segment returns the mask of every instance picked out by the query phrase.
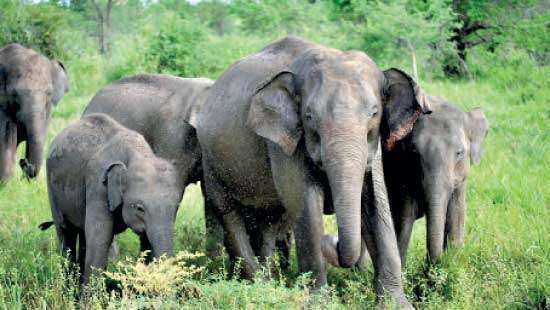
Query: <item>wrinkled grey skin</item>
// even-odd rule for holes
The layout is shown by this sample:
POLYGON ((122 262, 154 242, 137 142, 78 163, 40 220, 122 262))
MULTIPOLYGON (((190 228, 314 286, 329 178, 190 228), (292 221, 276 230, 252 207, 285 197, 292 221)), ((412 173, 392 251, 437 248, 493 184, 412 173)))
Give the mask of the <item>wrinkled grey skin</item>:
POLYGON ((105 269, 110 245, 114 235, 122 232, 129 227, 141 238, 142 250, 152 250, 152 256, 172 255, 174 227, 178 206, 182 197, 176 181, 178 173, 174 166, 166 160, 156 156, 146 140, 139 134, 122 126, 105 114, 91 114, 72 124, 57 135, 51 146, 46 165, 48 182, 48 190, 53 217, 63 255, 68 255, 72 262, 78 262, 83 274, 82 281, 86 285, 94 269, 105 269), (79 243, 78 252, 76 246, 77 238, 79 243))
POLYGON ((478 108, 466 113, 441 98, 430 97, 429 101, 433 109, 433 114, 420 116, 409 137, 398 142, 393 150, 384 150, 383 155, 384 169, 392 213, 394 221, 402 263, 404 265, 408 246, 414 221, 426 215, 428 256, 431 262, 437 260, 448 244, 462 245, 464 240, 465 210, 466 206, 465 197, 466 181, 469 169, 469 160, 478 165, 481 158, 481 146, 488 131, 488 124, 482 110, 478 108))
MULTIPOLYGON (((466 208, 465 195, 466 181, 469 169, 469 160, 478 165, 481 158, 481 147, 488 130, 488 123, 482 110, 478 107, 466 113, 442 98, 429 96, 427 99, 433 112, 428 115, 422 115, 415 124, 412 131, 407 137, 396 143, 392 149, 383 149, 384 173, 402 264, 406 262, 406 254, 414 222, 425 215, 427 216, 427 235, 428 257, 430 261, 436 261, 448 244, 462 245, 464 240, 465 208, 466 208)), ((336 254, 330 247, 324 246, 324 252, 328 262, 338 267, 336 254)), ((336 244, 337 238, 331 237, 327 243, 336 244)))
POLYGON ((360 52, 344 52, 314 44, 295 37, 287 37, 270 45, 258 53, 245 58, 234 64, 214 83, 198 118, 197 132, 203 155, 203 167, 207 199, 220 215, 224 230, 226 247, 231 258, 242 257, 243 274, 250 279, 258 268, 240 209, 253 207, 277 214, 263 230, 262 256, 271 256, 276 239, 284 239, 284 235, 290 228, 294 229, 300 272, 312 272, 316 287, 326 284, 325 262, 321 252, 321 239, 323 235, 322 213, 325 204, 333 205, 337 217, 339 240, 336 251, 341 266, 353 267, 360 258, 362 234, 367 241, 370 253, 374 253, 375 285, 378 297, 388 292, 403 306, 410 307, 402 290, 400 260, 392 221, 386 196, 382 170, 372 174, 371 166, 379 141, 379 129, 387 128, 384 139, 394 136, 416 113, 427 107, 414 96, 415 90, 407 75, 403 74, 403 83, 391 86, 383 73, 368 56, 360 52), (367 226, 361 227, 362 199, 368 214, 367 226))
POLYGON ((0 50, 0 181, 7 181, 12 175, 16 157, 17 146, 22 142, 27 142, 25 158, 20 161, 20 165, 26 177, 33 178, 37 176, 42 164, 42 154, 45 142, 51 109, 58 103, 64 94, 68 92, 69 85, 64 65, 56 60, 50 60, 32 50, 17 44, 8 44, 0 50))
POLYGON ((190 78, 186 79, 167 75, 156 75, 140 74, 119 80, 101 89, 92 99, 84 111, 83 116, 95 113, 105 113, 114 119, 122 125, 143 135, 157 156, 173 161, 179 172, 179 180, 182 193, 187 185, 198 181, 202 178, 201 153, 196 136, 195 128, 191 125, 199 110, 213 81, 205 78, 190 78))

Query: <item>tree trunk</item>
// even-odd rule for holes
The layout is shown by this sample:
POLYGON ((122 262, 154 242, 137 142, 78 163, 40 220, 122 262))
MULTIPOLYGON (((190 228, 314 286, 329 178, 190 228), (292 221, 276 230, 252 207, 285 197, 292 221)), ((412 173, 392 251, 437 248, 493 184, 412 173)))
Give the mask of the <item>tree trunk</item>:
POLYGON ((99 50, 101 54, 110 54, 110 47, 109 36, 110 32, 111 20, 112 0, 108 0, 105 8, 104 9, 101 7, 100 0, 92 0, 96 11, 97 19, 97 26, 98 36, 99 50))

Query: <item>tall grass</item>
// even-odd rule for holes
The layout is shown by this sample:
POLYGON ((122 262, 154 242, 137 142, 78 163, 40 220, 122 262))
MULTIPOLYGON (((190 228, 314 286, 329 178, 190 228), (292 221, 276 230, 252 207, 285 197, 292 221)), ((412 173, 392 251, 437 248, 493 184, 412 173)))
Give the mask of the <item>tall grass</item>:
MULTIPOLYGON (((425 265, 425 221, 416 222, 404 276, 406 293, 415 306, 434 309, 495 308, 547 308, 550 296, 550 157, 550 73, 547 67, 537 67, 527 61, 528 57, 512 54, 509 66, 491 68, 471 81, 428 81, 421 84, 429 94, 445 96, 466 110, 479 106, 483 107, 489 120, 490 130, 484 145, 484 154, 480 166, 472 166, 468 181, 466 237, 465 247, 446 252, 440 265, 430 267, 425 265)), ((373 306, 375 301, 372 283, 372 266, 367 272, 329 268, 329 288, 315 296, 305 289, 309 277, 297 275, 296 260, 282 277, 269 277, 263 272, 254 283, 233 279, 225 256, 215 262, 204 258, 197 260, 196 265, 207 269, 188 281, 195 289, 189 294, 162 298, 129 292, 124 296, 100 283, 92 287, 93 298, 86 299, 90 308, 124 307, 135 308, 220 308, 224 309, 243 308, 362 308, 373 306)), ((78 287, 63 258, 59 256, 54 229, 43 232, 36 228, 38 224, 51 218, 47 197, 44 171, 35 181, 24 180, 17 168, 16 175, 12 180, 0 186, 0 309, 32 309, 39 308, 68 309, 77 308, 78 287)), ((121 76, 148 70, 147 66, 140 62, 141 54, 123 46, 126 41, 119 39, 109 60, 91 53, 82 59, 73 58, 68 64, 73 89, 54 109, 48 135, 49 141, 69 123, 78 119, 86 104, 100 87, 121 76)), ((214 79, 233 61, 260 48, 272 38, 247 38, 237 35, 209 36, 199 47, 205 49, 201 61, 207 65, 203 74, 214 79)), ((175 251, 203 252, 205 235, 202 197, 198 186, 192 185, 187 189, 177 217, 175 251)), ((138 257, 138 238, 130 231, 117 236, 120 250, 118 261, 138 257)), ((325 217, 325 231, 336 232, 334 217, 325 217)), ((110 271, 117 272, 116 262, 110 262, 110 271)))

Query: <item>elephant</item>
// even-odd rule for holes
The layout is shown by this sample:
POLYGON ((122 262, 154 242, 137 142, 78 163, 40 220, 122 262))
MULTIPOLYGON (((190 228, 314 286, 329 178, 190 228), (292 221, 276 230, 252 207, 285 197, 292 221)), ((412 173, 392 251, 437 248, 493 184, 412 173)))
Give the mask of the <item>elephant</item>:
POLYGON ((7 181, 13 174, 13 167, 15 163, 17 154, 16 149, 21 142, 26 142, 25 158, 20 160, 20 166, 27 178, 33 178, 37 176, 41 168, 43 150, 45 143, 49 120, 52 108, 60 101, 63 95, 69 91, 69 84, 65 66, 59 60, 50 60, 31 49, 26 48, 18 44, 8 44, 0 50, 0 181, 7 181))
MULTIPOLYGON (((315 289, 326 284, 325 262, 321 250, 323 231, 322 214, 326 204, 332 206, 336 212, 339 241, 335 250, 341 266, 352 267, 359 261, 362 246, 361 235, 374 259, 374 284, 378 298, 388 292, 401 306, 412 307, 403 292, 399 254, 381 169, 375 169, 375 155, 382 139, 385 145, 404 138, 420 114, 431 112, 421 90, 407 74, 395 69, 397 77, 388 78, 365 53, 357 51, 343 51, 319 45, 294 36, 288 36, 269 45, 259 52, 244 58, 231 65, 214 83, 197 118, 197 134, 201 148, 207 207, 214 208, 223 226, 227 251, 232 259, 241 258, 243 277, 252 278, 258 267, 241 212, 242 208, 262 209, 274 214, 261 231, 263 242, 259 256, 269 257, 274 251, 276 240, 282 240, 289 229, 294 230, 299 271, 312 273, 315 289), (367 209, 366 226, 361 223, 361 206, 367 209)), ((381 155, 378 159, 381 168, 381 155)))
POLYGON ((396 143, 394 148, 383 152, 384 171, 402 264, 405 264, 406 254, 414 221, 426 215, 428 259, 434 263, 449 244, 462 245, 464 240, 464 232, 466 203, 465 199, 466 181, 469 170, 469 158, 472 163, 479 164, 481 157, 481 147, 488 131, 488 123, 482 108, 475 108, 466 113, 442 98, 430 96, 428 100, 433 109, 433 114, 421 116, 408 137, 396 143))
POLYGON ((67 255, 70 261, 78 265, 82 273, 81 281, 87 285, 93 270, 101 270, 106 268, 109 249, 114 235, 121 233, 129 227, 140 237, 142 251, 149 250, 154 257, 173 254, 173 238, 176 215, 181 197, 177 182, 178 171, 172 163, 155 155, 152 149, 143 136, 121 125, 105 114, 91 114, 70 125, 59 133, 52 143, 46 163, 47 175, 47 186, 53 221, 55 224, 62 254, 67 255), (75 247, 78 239, 78 253, 75 247))
MULTIPOLYGON (((435 263, 449 243, 460 246, 464 241, 465 210, 466 206, 465 197, 466 181, 469 170, 468 156, 473 164, 479 164, 482 151, 481 147, 488 131, 488 123, 482 108, 475 108, 466 113, 442 97, 426 96, 432 110, 432 114, 420 116, 409 135, 392 146, 383 150, 383 167, 393 221, 395 228, 402 266, 406 264, 406 255, 414 222, 426 214, 427 220, 427 236, 428 260, 435 263)), ((333 265, 338 266, 336 255, 330 246, 324 246, 325 259, 333 265)), ((335 244, 338 239, 333 237, 327 239, 327 243, 335 244)))

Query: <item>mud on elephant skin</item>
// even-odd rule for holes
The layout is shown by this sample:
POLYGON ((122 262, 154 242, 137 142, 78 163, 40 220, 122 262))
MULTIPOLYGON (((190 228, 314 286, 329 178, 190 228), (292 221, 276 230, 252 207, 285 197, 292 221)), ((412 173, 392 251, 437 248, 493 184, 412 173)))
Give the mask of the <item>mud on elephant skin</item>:
MULTIPOLYGON (((465 211, 466 207, 465 194, 466 182, 469 170, 469 161, 478 165, 481 157, 481 147, 488 131, 488 123, 481 108, 475 108, 468 112, 464 112, 443 98, 428 96, 427 99, 434 113, 420 116, 409 135, 393 145, 391 149, 383 149, 384 172, 402 265, 404 264, 414 222, 425 215, 427 216, 427 236, 428 258, 432 261, 437 260, 443 251, 449 244, 460 245, 464 242, 465 211)), ((333 248, 339 239, 327 235, 323 240, 323 252, 328 262, 338 267, 333 248)))
POLYGON ((355 265, 361 254, 362 234, 374 258, 376 291, 379 297, 388 291, 401 305, 410 306, 402 290, 400 260, 383 180, 383 171, 373 169, 380 138, 385 141, 402 139, 420 114, 429 112, 429 107, 409 76, 396 70, 397 83, 392 83, 366 54, 354 51, 345 52, 325 47, 291 36, 271 44, 258 53, 247 57, 234 64, 215 82, 199 115, 197 131, 202 151, 207 204, 216 210, 222 221, 227 249, 231 257, 243 259, 243 270, 246 277, 252 278, 257 268, 252 247, 240 209, 247 207, 261 208, 268 210, 283 207, 284 211, 279 221, 263 227, 265 250, 273 249, 274 239, 283 239, 281 233, 294 229, 299 268, 300 272, 312 272, 316 287, 326 284, 326 272, 321 249, 323 204, 327 201, 334 207, 337 219, 339 240, 336 251, 340 264, 349 267, 355 265), (361 211, 362 206, 368 209, 368 224, 362 230, 361 211), (369 201, 365 200, 366 192, 370 192, 369 201))
POLYGON ((172 255, 174 227, 177 210, 182 197, 176 181, 178 173, 175 167, 169 162, 155 155, 149 145, 141 135, 122 126, 105 114, 90 114, 68 127, 58 134, 52 143, 46 165, 48 184, 48 191, 52 213, 63 255, 68 255, 71 261, 79 264, 83 275, 82 281, 86 284, 94 268, 98 270, 105 269, 109 250, 114 235, 120 233, 129 227, 140 236, 142 250, 152 250, 152 256, 172 255))
POLYGON ((13 174, 13 168, 15 164, 17 146, 22 142, 26 142, 26 149, 25 156, 20 162, 20 166, 27 178, 35 178, 41 169, 43 152, 51 110, 69 90, 67 75, 64 65, 59 60, 50 60, 34 51, 17 44, 10 44, 0 49, 0 181, 7 181, 13 174))

